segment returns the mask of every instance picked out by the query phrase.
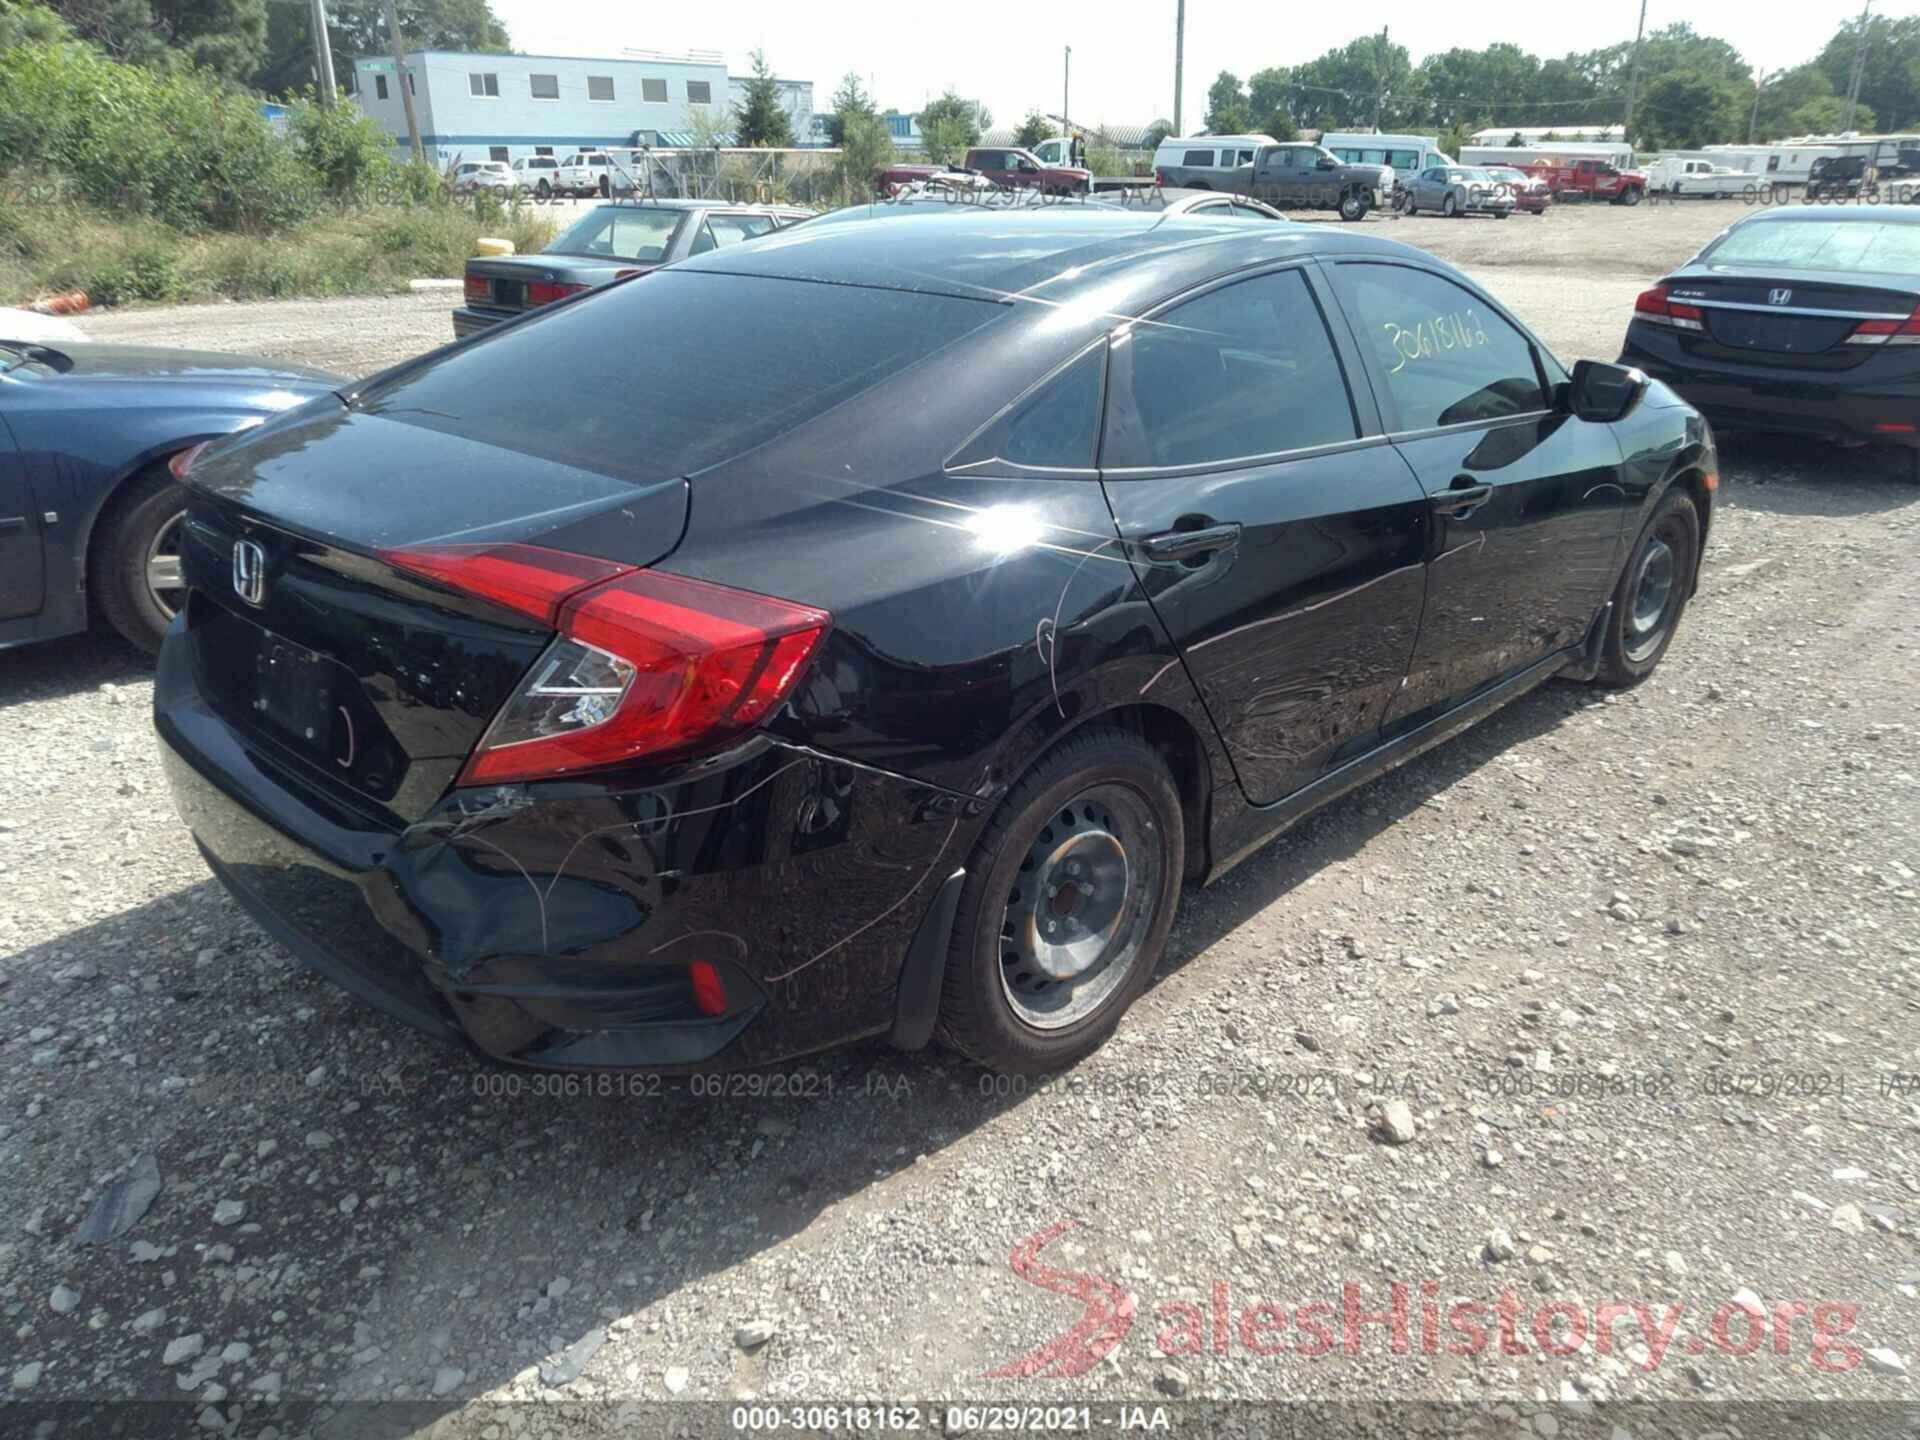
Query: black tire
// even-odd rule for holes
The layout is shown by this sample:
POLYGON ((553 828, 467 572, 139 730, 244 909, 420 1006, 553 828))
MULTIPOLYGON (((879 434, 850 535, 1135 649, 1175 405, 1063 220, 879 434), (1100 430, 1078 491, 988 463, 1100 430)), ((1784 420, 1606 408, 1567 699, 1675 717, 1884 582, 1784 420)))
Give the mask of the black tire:
POLYGON ((543 201, 551 200, 553 192, 552 187, 548 181, 543 178, 537 184, 535 191, 536 196, 543 201))
POLYGON ((1357 190, 1350 190, 1341 197, 1336 211, 1343 221, 1351 223, 1363 220, 1369 212, 1370 207, 1366 195, 1357 190))
POLYGON ((1636 540, 1614 594, 1601 651, 1597 682, 1610 688, 1626 688, 1639 684, 1657 667, 1677 629, 1693 586, 1700 558, 1699 516, 1689 496, 1676 488, 1663 498, 1636 540))
POLYGON ((1450 191, 1443 199, 1441 207, 1441 213, 1444 218, 1457 218, 1459 214, 1459 207, 1457 197, 1450 191))
POLYGON ((89 556, 89 588, 101 616, 125 639, 148 654, 156 654, 184 590, 173 594, 171 603, 148 582, 149 561, 185 508, 185 492, 161 464, 128 479, 114 496, 94 529, 89 556))
POLYGON ((1504 221, 1510 217, 1511 211, 1496 211, 1494 218, 1504 221))
POLYGON ((1185 829, 1178 789, 1163 759, 1144 739, 1128 731, 1100 726, 1070 737, 1048 753, 1014 786, 977 842, 967 866, 945 970, 938 1032, 944 1044, 990 1070, 1028 1075, 1070 1067, 1103 1043, 1147 984, 1165 946, 1185 868, 1185 829), (1041 958, 1054 962, 1076 943, 1089 952, 1073 982, 1041 974, 1041 958), (1044 939, 1039 930, 1059 923, 1067 934, 1055 942, 1044 939), (1057 876, 1067 905, 1041 892, 1057 876))
POLYGON ((1625 190, 1620 198, 1620 203, 1630 206, 1638 205, 1643 197, 1641 190, 1637 187, 1630 187, 1625 190))

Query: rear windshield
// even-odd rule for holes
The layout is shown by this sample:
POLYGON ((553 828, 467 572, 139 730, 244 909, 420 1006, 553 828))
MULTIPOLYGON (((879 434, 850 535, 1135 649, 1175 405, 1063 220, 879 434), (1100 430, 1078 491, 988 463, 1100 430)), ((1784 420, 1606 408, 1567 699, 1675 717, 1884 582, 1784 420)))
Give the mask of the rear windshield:
POLYGON ((1920 272, 1920 223, 1833 220, 1749 224, 1736 228, 1701 258, 1716 264, 1869 272, 1920 272))
POLYGON ((660 261, 685 211, 615 206, 594 208, 548 244, 545 252, 654 263, 660 261))
POLYGON ((995 302, 863 287, 669 269, 638 278, 462 346, 365 391, 360 403, 372 413, 594 471, 647 483, 687 475, 740 454, 866 390, 1009 311, 995 302))

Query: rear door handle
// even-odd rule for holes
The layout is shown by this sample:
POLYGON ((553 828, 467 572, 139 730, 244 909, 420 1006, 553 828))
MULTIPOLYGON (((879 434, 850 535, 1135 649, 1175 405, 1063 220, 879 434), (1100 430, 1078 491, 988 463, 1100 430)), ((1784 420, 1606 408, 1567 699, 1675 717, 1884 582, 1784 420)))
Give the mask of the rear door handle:
POLYGON ((1231 522, 1198 529, 1167 532, 1147 538, 1140 545, 1147 558, 1152 561, 1179 560, 1236 545, 1242 532, 1241 523, 1231 522))
POLYGON ((1474 508, 1485 502, 1491 496, 1493 487, 1488 484, 1469 484, 1462 486, 1456 481, 1456 488, 1431 496, 1429 504, 1435 509, 1443 513, 1456 513, 1474 508))

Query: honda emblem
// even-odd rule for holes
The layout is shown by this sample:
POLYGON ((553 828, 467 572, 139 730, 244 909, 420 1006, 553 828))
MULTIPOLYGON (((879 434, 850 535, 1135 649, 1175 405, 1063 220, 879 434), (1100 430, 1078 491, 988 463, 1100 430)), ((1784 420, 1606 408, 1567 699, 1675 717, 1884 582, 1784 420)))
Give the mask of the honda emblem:
POLYGON ((232 583, 235 593, 245 602, 254 607, 263 605, 266 592, 266 569, 264 552, 258 543, 244 539, 235 542, 232 553, 232 583))
POLYGON ((1793 291, 1788 288, 1774 288, 1769 291, 1768 298, 1769 304, 1777 306, 1783 306, 1790 303, 1793 291))

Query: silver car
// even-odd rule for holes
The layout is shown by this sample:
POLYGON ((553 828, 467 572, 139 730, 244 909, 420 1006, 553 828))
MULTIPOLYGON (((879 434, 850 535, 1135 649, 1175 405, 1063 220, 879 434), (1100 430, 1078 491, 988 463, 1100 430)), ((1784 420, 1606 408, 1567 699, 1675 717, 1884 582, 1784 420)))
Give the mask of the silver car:
POLYGON ((1407 215, 1416 214, 1423 210, 1435 211, 1448 218, 1472 214, 1489 214, 1499 219, 1508 218, 1515 208, 1514 187, 1501 181, 1485 169, 1455 165, 1434 165, 1418 173, 1408 183, 1407 215))

